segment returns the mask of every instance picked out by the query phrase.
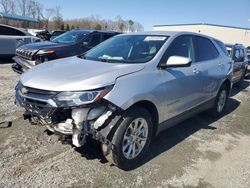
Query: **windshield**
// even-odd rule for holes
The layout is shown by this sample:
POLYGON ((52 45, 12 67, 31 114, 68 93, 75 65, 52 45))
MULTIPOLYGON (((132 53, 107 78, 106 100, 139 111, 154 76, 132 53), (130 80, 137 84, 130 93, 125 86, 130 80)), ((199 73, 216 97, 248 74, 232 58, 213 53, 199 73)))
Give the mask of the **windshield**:
POLYGON ((107 62, 122 63, 144 63, 150 61, 156 54, 162 46, 168 37, 166 36, 143 35, 119 35, 121 36, 116 36, 102 43, 88 52, 83 56, 84 59, 107 62))
POLYGON ((70 31, 58 36, 58 37, 55 38, 51 41, 58 43, 64 43, 68 44, 80 42, 79 41, 84 38, 85 35, 89 33, 88 31, 76 30, 73 31, 70 31))

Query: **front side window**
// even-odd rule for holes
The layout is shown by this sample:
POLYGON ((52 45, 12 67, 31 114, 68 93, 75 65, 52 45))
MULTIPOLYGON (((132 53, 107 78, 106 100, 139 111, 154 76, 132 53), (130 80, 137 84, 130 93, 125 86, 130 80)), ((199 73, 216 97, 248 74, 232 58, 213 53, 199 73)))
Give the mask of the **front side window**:
POLYGON ((162 62, 167 62, 168 58, 172 56, 177 56, 186 57, 192 59, 193 62, 194 60, 194 51, 193 47, 192 36, 186 35, 184 36, 180 36, 175 39, 170 45, 166 51, 163 57, 162 62))
POLYGON ((166 36, 143 35, 120 35, 112 38, 102 43, 88 52, 83 56, 84 59, 107 62, 122 63, 144 63, 149 61, 154 58, 154 57, 165 42, 168 37, 166 36))
POLYGON ((211 40, 208 39, 203 37, 197 36, 195 36, 195 39, 196 59, 198 62, 202 61, 206 61, 216 59, 219 55, 219 53, 214 45, 211 40))
POLYGON ((53 42, 58 43, 73 44, 79 42, 89 33, 88 31, 74 30, 72 31, 70 31, 60 35, 52 40, 53 42))
POLYGON ((240 56, 243 60, 245 57, 245 53, 244 49, 241 49, 240 52, 240 56))
POLYGON ((93 47, 100 43, 101 37, 101 35, 99 34, 95 34, 91 35, 91 36, 87 38, 85 42, 87 42, 89 47, 93 47))
POLYGON ((235 49, 233 58, 235 59, 233 60, 239 60, 240 58, 240 49, 235 49))

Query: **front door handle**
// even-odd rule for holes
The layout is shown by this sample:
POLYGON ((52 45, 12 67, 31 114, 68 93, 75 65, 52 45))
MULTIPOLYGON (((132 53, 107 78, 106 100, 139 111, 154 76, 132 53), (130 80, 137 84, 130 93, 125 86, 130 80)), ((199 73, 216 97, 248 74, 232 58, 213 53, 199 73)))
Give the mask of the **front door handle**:
POLYGON ((194 68, 193 71, 194 74, 198 74, 199 72, 200 71, 196 68, 194 68))

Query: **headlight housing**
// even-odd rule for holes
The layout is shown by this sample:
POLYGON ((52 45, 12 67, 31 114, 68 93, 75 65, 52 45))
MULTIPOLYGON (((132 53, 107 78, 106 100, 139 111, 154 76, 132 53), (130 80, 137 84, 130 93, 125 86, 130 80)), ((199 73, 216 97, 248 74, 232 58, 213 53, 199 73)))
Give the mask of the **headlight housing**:
POLYGON ((56 51, 52 50, 40 50, 37 52, 37 55, 52 54, 56 51))
POLYGON ((67 92, 61 92, 54 97, 54 100, 59 107, 71 107, 84 105, 92 103, 102 98, 112 90, 113 86, 109 86, 101 89, 90 91, 85 91, 67 92))

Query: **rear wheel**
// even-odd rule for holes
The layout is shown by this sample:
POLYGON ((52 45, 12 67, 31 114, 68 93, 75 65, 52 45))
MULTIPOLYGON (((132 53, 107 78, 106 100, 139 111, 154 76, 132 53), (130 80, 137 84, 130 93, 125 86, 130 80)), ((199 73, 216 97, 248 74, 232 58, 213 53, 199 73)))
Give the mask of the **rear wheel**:
MULTIPOLYGON (((112 149, 110 153, 106 158, 111 162, 121 168, 125 170, 133 169, 137 165, 138 165, 140 161, 144 155, 149 146, 151 140, 152 134, 152 120, 150 115, 148 111, 140 107, 136 107, 131 109, 127 111, 123 117, 123 120, 116 131, 112 140, 113 144, 112 149)), ((105 151, 105 147, 103 146, 103 150, 105 151)))
POLYGON ((215 102, 211 110, 210 111, 212 116, 214 117, 218 117, 222 115, 225 110, 227 104, 229 92, 229 88, 226 87, 226 85, 223 85, 220 89, 215 99, 215 102))

